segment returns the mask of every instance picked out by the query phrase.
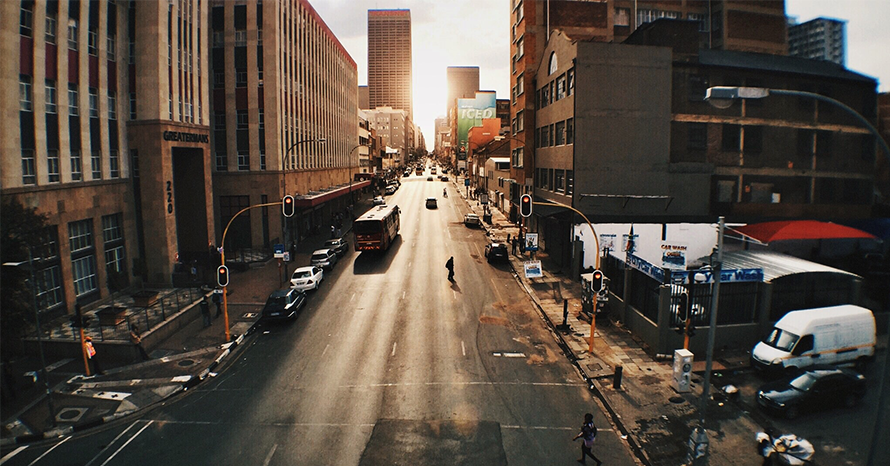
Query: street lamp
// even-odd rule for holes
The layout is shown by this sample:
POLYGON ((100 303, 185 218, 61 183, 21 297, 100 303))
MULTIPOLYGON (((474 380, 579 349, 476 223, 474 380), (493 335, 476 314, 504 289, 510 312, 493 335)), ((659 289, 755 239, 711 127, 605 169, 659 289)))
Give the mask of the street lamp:
POLYGON ((32 294, 38 346, 42 370, 41 376, 43 380, 48 401, 48 408, 52 426, 56 427, 56 419, 52 393, 47 376, 46 363, 43 348, 37 296, 38 290, 35 278, 33 263, 33 256, 31 246, 28 246, 28 262, 8 262, 1 264, 4 266, 18 267, 23 266, 30 272, 30 283, 32 290, 32 294))
POLYGON ((350 201, 353 206, 355 202, 352 191, 353 176, 352 169, 352 155, 354 151, 360 147, 368 147, 363 144, 358 144, 350 150, 347 160, 348 164, 349 185, 350 201))
MULTIPOLYGON (((760 99, 773 95, 811 98, 840 108, 853 117, 867 129, 873 135, 887 157, 890 161, 890 148, 879 132, 870 122, 857 112, 843 103, 832 98, 815 93, 795 90, 748 87, 738 87, 719 86, 707 88, 705 100, 717 108, 728 108, 735 99, 760 99)), ((702 429, 701 434, 706 435, 703 430, 704 408, 707 401, 705 397, 708 391, 714 341, 713 334, 715 329, 717 304, 716 300, 718 296, 720 275, 719 270, 722 260, 723 220, 721 216, 720 229, 720 234, 718 238, 718 249, 717 270, 715 270, 714 295, 712 301, 711 326, 709 330, 708 349, 708 356, 703 391, 701 414, 702 429)), ((890 356, 885 361, 882 378, 876 420, 867 461, 867 465, 874 464, 876 453, 878 446, 887 436, 887 427, 883 425, 881 420, 888 403, 890 403, 885 385, 890 384, 890 356)), ((693 439, 697 435, 694 430, 693 439)))
MULTIPOLYGON (((304 143, 315 142, 319 143, 323 145, 326 144, 326 138, 312 138, 294 142, 282 155, 281 162, 281 169, 284 180, 284 195, 289 194, 287 186, 287 169, 285 166, 285 160, 290 161, 290 153, 299 145, 304 143)), ((283 236, 286 249, 288 249, 288 220, 284 219, 282 222, 283 236)), ((293 169, 293 164, 289 164, 293 169)))

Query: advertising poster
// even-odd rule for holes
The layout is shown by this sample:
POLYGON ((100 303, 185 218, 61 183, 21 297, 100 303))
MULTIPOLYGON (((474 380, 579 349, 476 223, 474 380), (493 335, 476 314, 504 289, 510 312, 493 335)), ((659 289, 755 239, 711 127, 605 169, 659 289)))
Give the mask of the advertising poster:
POLYGON ((468 147, 468 135, 469 129, 475 126, 482 126, 482 120, 487 119, 496 118, 496 94, 493 92, 477 92, 474 99, 457 99, 458 139, 458 151, 466 152, 468 147))
POLYGON ((686 269, 686 257, 687 245, 683 243, 671 242, 663 242, 661 247, 662 251, 662 267, 670 269, 686 269))
POLYGON ((543 274, 541 265, 541 261, 525 261, 524 264, 524 272, 526 278, 539 278, 543 277, 543 274))
POLYGON ((610 251, 615 250, 615 243, 617 238, 617 234, 600 234, 600 250, 608 250, 610 251))
POLYGON ((538 233, 527 233, 525 236, 525 251, 538 251, 538 233))

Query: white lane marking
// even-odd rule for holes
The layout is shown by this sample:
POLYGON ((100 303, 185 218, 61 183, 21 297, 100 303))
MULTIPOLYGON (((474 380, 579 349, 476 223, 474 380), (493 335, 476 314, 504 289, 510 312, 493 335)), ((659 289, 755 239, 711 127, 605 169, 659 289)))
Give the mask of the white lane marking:
POLYGON ((461 341, 461 347, 463 356, 466 357, 466 350, 465 346, 464 341, 461 341))
POLYGON ((396 351, 397 343, 398 342, 394 342, 393 345, 391 353, 391 356, 394 356, 396 351))
POLYGON ((351 297, 350 296, 350 301, 353 301, 356 295, 356 293, 353 293, 351 297))
POLYGON ((323 349, 322 358, 325 355, 330 346, 330 344, 327 344, 324 350, 323 349))
POLYGON ((409 261, 408 265, 407 266, 409 269, 412 265, 412 262, 409 261))
MULTIPOLYGON (((541 430, 549 430, 568 431, 572 431, 577 430, 577 427, 570 427, 548 426, 530 426, 508 425, 501 425, 501 428, 508 429, 518 429, 541 430)), ((615 430, 611 428, 599 428, 598 426, 597 431, 599 432, 603 431, 612 432, 615 430)))
POLYGON ((28 446, 20 446, 20 447, 14 450, 0 459, 0 465, 11 459, 19 453, 24 450, 28 448, 28 446))
POLYGON ((150 421, 144 426, 130 438, 120 447, 104 462, 99 466, 104 466, 107 464, 118 454, 131 442, 143 432, 147 428, 155 421, 150 421))
POLYGON ((456 300, 457 300, 456 290, 455 290, 452 288, 453 299, 456 300))
POLYGON ((69 436, 65 438, 65 439, 58 443, 38 457, 31 462, 28 466, 32 466, 36 464, 43 458, 51 452, 56 448, 60 446, 72 438, 73 437, 69 436))
POLYGON ((273 456, 277 449, 278 445, 279 444, 274 444, 270 451, 267 455, 263 463, 263 466, 268 466, 270 463, 273 456))
MULTIPOLYGON (((141 421, 136 421, 129 426, 114 438, 108 445, 112 445, 116 442, 122 437, 131 429, 137 425, 141 421)), ((93 457, 85 466, 89 466, 99 458, 102 453, 100 453, 93 457)))
POLYGON ((231 425, 235 424, 240 425, 263 426, 278 427, 356 427, 363 428, 374 427, 375 423, 358 423, 354 424, 342 423, 286 423, 282 422, 266 423, 240 423, 229 420, 213 421, 187 421, 165 420, 158 420, 164 424, 175 425, 231 425))
POLYGON ((522 386, 545 387, 587 387, 587 385, 582 383, 544 382, 408 382, 406 383, 380 383, 364 385, 341 385, 337 388, 345 388, 349 389, 360 388, 377 388, 400 387, 435 386, 522 386))
POLYGON ((402 300, 404 300, 406 296, 406 291, 403 291, 402 298, 402 300))

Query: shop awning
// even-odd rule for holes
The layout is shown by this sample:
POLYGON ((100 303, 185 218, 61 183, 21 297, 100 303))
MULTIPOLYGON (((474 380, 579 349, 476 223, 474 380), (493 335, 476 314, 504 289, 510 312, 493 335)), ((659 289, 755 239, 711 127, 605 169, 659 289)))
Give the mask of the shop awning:
POLYGON ((370 186, 371 180, 356 181, 350 185, 344 185, 327 190, 322 192, 304 195, 299 195, 295 196, 295 207, 299 209, 304 209, 314 207, 344 195, 349 195, 349 192, 358 191, 365 187, 370 186))
POLYGON ((875 236, 867 232, 843 225, 827 222, 804 220, 781 221, 752 224, 741 227, 733 228, 729 234, 736 233, 763 243, 784 240, 837 239, 847 239, 856 238, 875 239, 875 236))

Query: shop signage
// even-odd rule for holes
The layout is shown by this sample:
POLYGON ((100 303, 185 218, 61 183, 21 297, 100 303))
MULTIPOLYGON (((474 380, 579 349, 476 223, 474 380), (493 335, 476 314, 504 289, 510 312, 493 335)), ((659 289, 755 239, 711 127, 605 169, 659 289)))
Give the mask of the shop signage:
POLYGON ((163 131, 163 139, 166 141, 174 141, 183 142, 200 143, 209 144, 209 135, 205 134, 171 131, 163 131))

